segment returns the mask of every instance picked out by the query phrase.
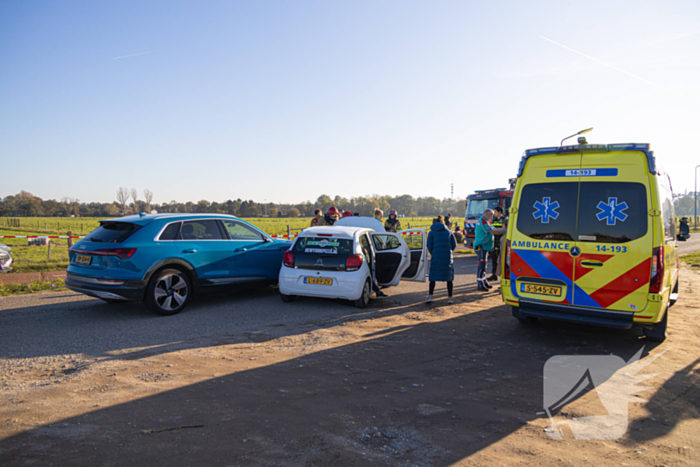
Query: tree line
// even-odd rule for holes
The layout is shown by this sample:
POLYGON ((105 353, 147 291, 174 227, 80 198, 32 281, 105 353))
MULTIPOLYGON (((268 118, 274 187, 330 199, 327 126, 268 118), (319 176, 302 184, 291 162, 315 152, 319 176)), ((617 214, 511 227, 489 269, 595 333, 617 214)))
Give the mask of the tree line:
MULTIPOLYGON (((679 194, 674 195, 674 204, 675 212, 676 216, 680 217, 687 216, 693 216, 695 208, 694 199, 694 193, 692 192, 681 195, 679 194)), ((700 193, 698 193, 698 207, 700 207, 700 193)), ((700 209, 698 213, 700 216, 700 209)))
MULTIPOLYGON (((0 217, 113 217, 143 212, 174 213, 218 213, 234 215, 240 217, 311 217, 316 209, 321 209, 325 212, 331 205, 341 209, 357 212, 362 216, 372 216, 375 208, 379 208, 386 212, 391 209, 396 209, 399 213, 410 217, 444 215, 449 213, 458 218, 463 217, 465 212, 465 201, 460 199, 424 197, 376 195, 347 198, 336 196, 332 198, 324 193, 313 202, 309 201, 295 204, 265 203, 239 199, 221 202, 202 200, 195 203, 171 201, 166 203, 153 203, 153 193, 149 190, 144 190, 141 195, 134 189, 119 188, 116 194, 115 201, 111 203, 81 202, 77 199, 65 197, 60 200, 44 200, 26 191, 0 199, 0 217)), ((677 216, 692 216, 694 212, 694 192, 674 195, 674 205, 677 216)))
POLYGON ((7 217, 114 217, 142 212, 175 213, 217 213, 234 215, 240 217, 312 217, 316 208, 325 211, 332 206, 358 213, 362 216, 372 216, 376 208, 382 209, 386 214, 390 209, 396 209, 400 215, 411 216, 431 216, 451 214, 456 217, 464 217, 466 201, 446 198, 441 200, 434 197, 421 197, 415 198, 410 195, 393 196, 383 195, 375 195, 347 198, 323 194, 314 201, 306 201, 294 204, 276 203, 262 203, 251 200, 232 199, 222 202, 203 200, 196 202, 179 202, 174 200, 166 203, 153 203, 153 193, 149 190, 144 190, 141 195, 136 189, 119 188, 116 193, 115 201, 110 203, 88 202, 81 202, 77 199, 65 197, 60 200, 44 200, 26 191, 13 195, 7 196, 0 201, 0 216, 7 217))

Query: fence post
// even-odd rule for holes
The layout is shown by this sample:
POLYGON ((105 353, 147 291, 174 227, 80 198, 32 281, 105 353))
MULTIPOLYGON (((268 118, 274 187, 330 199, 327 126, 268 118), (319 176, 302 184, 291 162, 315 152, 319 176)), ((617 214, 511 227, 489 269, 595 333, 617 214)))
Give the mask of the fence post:
POLYGON ((291 229, 289 224, 287 224, 287 234, 288 238, 291 238, 291 229))
POLYGON ((51 239, 48 239, 47 244, 48 248, 47 253, 47 260, 50 261, 51 259, 51 239))
MULTIPOLYGON (((73 245, 74 239, 70 238, 68 238, 68 248, 71 248, 73 245)), ((74 234, 70 231, 67 232, 67 233, 69 237, 73 235, 74 234)))

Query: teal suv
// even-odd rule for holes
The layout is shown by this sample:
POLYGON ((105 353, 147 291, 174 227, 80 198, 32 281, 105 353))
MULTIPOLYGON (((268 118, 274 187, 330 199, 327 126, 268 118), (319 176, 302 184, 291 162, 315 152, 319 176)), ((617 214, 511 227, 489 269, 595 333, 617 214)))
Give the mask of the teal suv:
POLYGON ((277 283, 283 257, 292 242, 274 238, 250 224, 234 216, 211 214, 173 214, 147 215, 143 214, 101 221, 99 227, 74 245, 69 251, 70 263, 67 269, 66 285, 69 289, 110 302, 133 300, 142 302, 153 312, 160 315, 171 315, 180 312, 188 303, 193 294, 226 289, 257 286, 277 283))

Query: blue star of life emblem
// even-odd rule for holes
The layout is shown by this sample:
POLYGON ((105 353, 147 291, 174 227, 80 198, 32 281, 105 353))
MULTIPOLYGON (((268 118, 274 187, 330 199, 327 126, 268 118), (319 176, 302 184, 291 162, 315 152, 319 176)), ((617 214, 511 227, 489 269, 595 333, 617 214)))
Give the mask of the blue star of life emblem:
POLYGON ((598 202, 597 208, 601 210, 597 215, 597 219, 601 221, 606 218, 606 225, 616 225, 617 220, 623 222, 628 218, 628 214, 622 212, 628 208, 627 202, 618 203, 618 199, 615 197, 609 197, 607 204, 602 201, 598 202))
POLYGON ((559 213, 555 211, 561 206, 557 201, 551 202, 551 197, 544 197, 542 202, 536 201, 533 206, 537 210, 532 214, 535 219, 541 218, 541 223, 549 223, 550 218, 555 220, 559 217, 559 213))

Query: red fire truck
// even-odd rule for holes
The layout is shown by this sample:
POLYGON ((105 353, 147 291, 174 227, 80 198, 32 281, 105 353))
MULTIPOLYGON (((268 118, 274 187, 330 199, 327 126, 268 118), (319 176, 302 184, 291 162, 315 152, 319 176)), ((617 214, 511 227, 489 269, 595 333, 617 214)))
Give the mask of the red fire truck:
POLYGON ((497 206, 502 206, 507 217, 512 201, 513 193, 513 189, 501 188, 488 190, 479 190, 468 196, 467 201, 464 223, 464 245, 469 248, 472 248, 475 237, 475 226, 478 219, 486 209, 492 209, 497 206))

